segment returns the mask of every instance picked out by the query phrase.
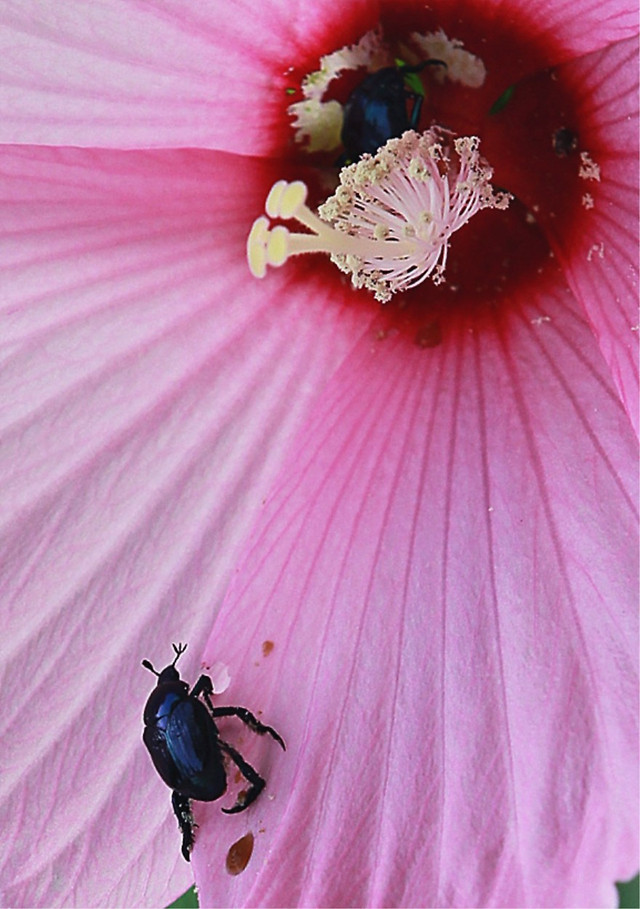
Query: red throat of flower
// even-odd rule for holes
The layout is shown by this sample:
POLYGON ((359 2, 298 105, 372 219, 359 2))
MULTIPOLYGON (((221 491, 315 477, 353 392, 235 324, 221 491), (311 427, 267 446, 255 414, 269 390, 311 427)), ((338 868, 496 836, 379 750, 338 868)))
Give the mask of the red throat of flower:
POLYGON ((404 92, 399 101, 368 95, 366 105, 408 117, 423 112, 415 127, 393 135, 376 151, 340 169, 337 189, 314 211, 307 198, 322 196, 318 186, 299 181, 278 180, 267 197, 266 216, 256 218, 246 246, 250 270, 257 278, 295 258, 326 268, 314 253, 326 253, 337 268, 348 274, 358 292, 385 304, 386 318, 395 324, 407 324, 417 343, 427 347, 440 342, 440 322, 451 313, 471 312, 475 322, 488 305, 495 314, 511 285, 555 267, 541 225, 552 218, 556 229, 595 204, 584 183, 599 180, 598 166, 579 142, 571 104, 552 70, 534 70, 545 51, 525 44, 526 31, 480 40, 481 11, 473 46, 473 21, 463 24, 464 36, 445 34, 436 21, 415 21, 416 12, 407 4, 392 26, 367 32, 356 43, 321 57, 319 68, 302 79, 302 99, 290 105, 300 157, 318 166, 318 174, 335 173, 343 120, 353 107, 349 94, 368 73, 388 72, 404 92), (510 73, 513 55, 530 75, 522 79, 510 73), (499 51, 500 38, 514 52, 506 63, 499 51), (283 222, 294 218, 306 230, 293 233, 283 222), (420 67, 425 58, 438 66, 420 67), (475 217, 484 208, 496 211, 475 217))

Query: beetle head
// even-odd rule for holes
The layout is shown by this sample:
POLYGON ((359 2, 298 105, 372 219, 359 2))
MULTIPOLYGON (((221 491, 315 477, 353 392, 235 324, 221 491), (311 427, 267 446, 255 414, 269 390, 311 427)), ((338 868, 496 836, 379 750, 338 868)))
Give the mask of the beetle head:
POLYGON ((180 681, 180 675, 175 665, 178 659, 187 648, 187 644, 178 644, 171 644, 176 655, 172 663, 164 668, 161 672, 157 672, 149 660, 144 659, 142 662, 143 667, 147 669, 157 676, 158 679, 157 686, 170 682, 180 681))

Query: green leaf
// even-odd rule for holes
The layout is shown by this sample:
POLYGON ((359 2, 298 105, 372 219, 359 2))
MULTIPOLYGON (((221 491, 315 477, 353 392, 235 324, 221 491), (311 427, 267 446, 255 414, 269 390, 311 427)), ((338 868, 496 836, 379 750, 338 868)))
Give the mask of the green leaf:
POLYGON ((186 892, 173 903, 171 905, 168 909, 198 909, 199 903, 194 886, 186 892))
POLYGON ((619 897, 619 905, 620 909, 639 909, 640 905, 640 876, 637 876, 629 881, 622 883, 616 883, 619 897))

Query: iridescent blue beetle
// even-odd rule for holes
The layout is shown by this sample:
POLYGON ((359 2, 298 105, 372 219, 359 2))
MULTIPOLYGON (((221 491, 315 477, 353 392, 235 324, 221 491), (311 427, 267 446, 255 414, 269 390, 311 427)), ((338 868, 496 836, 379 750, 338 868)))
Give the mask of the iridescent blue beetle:
POLYGON ((237 766, 250 785, 246 793, 241 793, 234 807, 221 809, 228 814, 243 811, 253 803, 265 786, 265 782, 250 764, 230 745, 220 738, 214 718, 235 715, 259 735, 270 734, 285 750, 285 743, 274 729, 261 723, 251 712, 241 707, 214 707, 211 701, 213 686, 209 676, 201 675, 190 692, 188 684, 182 681, 175 664, 187 646, 172 644, 176 656, 171 664, 158 673, 147 659, 141 664, 157 676, 158 681, 145 706, 143 740, 151 756, 155 768, 163 780, 172 790, 172 804, 182 835, 182 854, 188 862, 194 843, 194 823, 190 800, 213 801, 225 794, 227 784, 224 756, 228 756, 237 766))
POLYGON ((341 139, 346 151, 338 163, 342 165, 358 160, 364 153, 374 154, 391 138, 401 136, 405 131, 417 128, 425 95, 418 78, 410 78, 429 65, 447 65, 441 60, 429 59, 416 65, 407 65, 399 61, 396 66, 383 68, 367 76, 351 93, 345 104, 341 139), (410 116, 407 112, 407 100, 414 100, 410 116))

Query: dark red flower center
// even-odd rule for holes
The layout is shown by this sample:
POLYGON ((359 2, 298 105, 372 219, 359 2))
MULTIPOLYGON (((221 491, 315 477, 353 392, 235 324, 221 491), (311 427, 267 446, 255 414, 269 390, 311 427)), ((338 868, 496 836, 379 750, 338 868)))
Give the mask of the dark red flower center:
MULTIPOLYGON (((513 306, 518 286, 559 281, 559 271, 547 239, 550 224, 556 235, 573 234, 594 202, 598 181, 597 163, 589 157, 589 125, 579 121, 577 102, 563 81, 562 65, 569 55, 564 48, 539 37, 544 32, 522 9, 507 13, 504 7, 487 9, 481 2, 460 4, 435 3, 426 8, 411 1, 382 4, 379 22, 363 21, 350 43, 378 24, 387 44, 400 57, 411 33, 429 34, 441 29, 484 62, 487 77, 482 85, 472 87, 428 74, 425 78, 426 95, 418 128, 420 132, 436 125, 458 136, 479 136, 482 154, 493 170, 492 186, 513 196, 509 209, 481 211, 451 237, 443 283, 425 282, 395 295, 381 306, 366 289, 347 291, 343 277, 323 256, 298 256, 284 267, 297 269, 302 281, 308 268, 319 269, 340 288, 339 297, 352 292, 354 305, 377 310, 376 329, 382 336, 386 330, 399 329, 418 346, 435 347, 446 337, 448 320, 467 320, 477 330, 487 322, 494 326, 502 311, 513 306)), ((336 153, 322 155, 315 161, 322 166, 315 173, 305 152, 298 150, 283 169, 283 178, 302 177, 309 187, 310 200, 319 203, 326 199, 326 169, 336 157, 336 153)), ((349 73, 331 91, 341 101, 365 73, 358 74, 349 73)), ((300 87, 303 70, 284 76, 283 90, 300 87)), ((319 56, 339 49, 328 39, 319 56)), ((318 67, 317 57, 309 65, 307 73, 318 67)))

